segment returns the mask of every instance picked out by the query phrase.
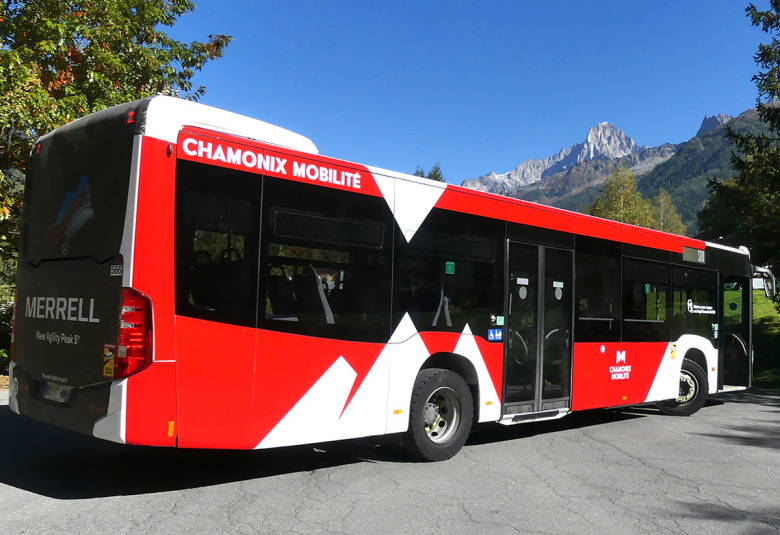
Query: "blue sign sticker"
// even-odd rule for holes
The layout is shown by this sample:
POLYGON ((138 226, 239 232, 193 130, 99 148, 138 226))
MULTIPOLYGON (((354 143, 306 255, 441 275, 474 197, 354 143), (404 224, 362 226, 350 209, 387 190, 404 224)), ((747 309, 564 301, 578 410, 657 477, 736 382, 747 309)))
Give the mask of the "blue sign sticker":
POLYGON ((503 339, 503 330, 501 329, 488 329, 488 341, 493 342, 501 342, 503 339))

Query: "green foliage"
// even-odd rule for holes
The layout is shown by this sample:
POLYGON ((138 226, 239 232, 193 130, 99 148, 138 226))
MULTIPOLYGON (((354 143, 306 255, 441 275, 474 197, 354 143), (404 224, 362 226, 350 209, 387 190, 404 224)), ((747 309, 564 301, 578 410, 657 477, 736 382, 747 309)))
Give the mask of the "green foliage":
POLYGON ((776 381, 780 378, 780 353, 777 349, 780 338, 780 314, 774 307, 772 302, 767 298, 762 290, 754 290, 753 295, 753 315, 754 319, 753 334, 753 343, 755 352, 754 365, 754 377, 758 386, 780 388, 780 382, 776 381))
POLYGON ((436 162, 427 174, 425 173, 424 169, 418 166, 414 172, 413 175, 418 177, 427 178, 435 181, 444 182, 445 180, 442 173, 439 162, 436 162))
POLYGON ((193 88, 192 77, 207 61, 221 57, 224 48, 232 38, 226 35, 214 35, 204 42, 183 43, 170 38, 163 30, 174 25, 180 16, 193 10, 195 6, 191 0, 87 0, 64 2, 57 0, 10 0, 0 4, 0 259, 15 258, 18 236, 17 224, 21 210, 21 188, 32 143, 39 136, 83 115, 120 103, 160 93, 196 99, 204 93, 204 87, 193 88))
POLYGON ((1 304, 0 307, 0 375, 5 374, 10 360, 10 349, 12 326, 13 310, 13 306, 5 304, 1 304))
POLYGON ((440 182, 444 182, 445 180, 442 173, 439 162, 436 162, 429 172, 427 173, 426 178, 436 181, 440 182))
MULTIPOLYGON (((233 39, 226 35, 213 35, 203 42, 182 43, 169 37, 164 30, 173 26, 179 17, 193 10, 196 4, 188 0, 7 0, 0 3, 0 301, 6 302, 13 298, 15 270, 27 159, 35 140, 43 134, 84 115, 117 104, 160 93, 195 99, 203 95, 205 87, 193 88, 192 77, 207 61, 222 57, 224 47, 233 39)), ((4 334, 10 320, 5 309, 0 314, 0 370, 7 362, 7 349, 11 340, 4 334)))
POLYGON ((652 199, 652 213, 655 224, 653 227, 657 230, 680 235, 685 235, 686 227, 682 222, 671 196, 665 189, 661 188, 657 196, 652 199))
POLYGON ((726 241, 746 244, 751 250, 753 263, 759 265, 771 265, 776 272, 780 263, 780 108, 777 103, 780 98, 780 0, 771 0, 768 11, 760 11, 752 4, 747 7, 746 11, 753 25, 759 27, 771 37, 770 44, 761 44, 754 58, 760 70, 753 78, 758 90, 757 112, 760 119, 767 126, 765 130, 736 131, 732 128, 727 129, 726 137, 735 148, 731 163, 736 176, 731 180, 721 183, 710 181, 710 196, 704 209, 699 215, 700 237, 707 239, 723 237, 726 241))
POLYGON ((762 127, 755 110, 750 110, 731 120, 727 125, 720 126, 679 145, 673 157, 657 166, 640 180, 638 184, 640 192, 646 196, 656 195, 661 187, 668 191, 679 210, 681 219, 691 235, 697 232, 697 213, 705 206, 708 196, 707 184, 711 181, 722 182, 732 177, 731 160, 733 147, 724 136, 728 127, 738 132, 749 131, 760 131, 762 127))
POLYGON ((618 168, 607 180, 587 212, 595 216, 653 229, 656 224, 651 203, 642 197, 638 191, 634 175, 627 168, 618 168))

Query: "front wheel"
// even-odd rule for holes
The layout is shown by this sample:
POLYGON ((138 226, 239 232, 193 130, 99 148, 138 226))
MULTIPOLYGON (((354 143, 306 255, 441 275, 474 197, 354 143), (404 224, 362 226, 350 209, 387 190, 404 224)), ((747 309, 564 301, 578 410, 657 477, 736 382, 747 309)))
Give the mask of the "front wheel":
POLYGON ((691 360, 685 359, 683 362, 680 377, 680 383, 678 396, 676 399, 659 402, 657 405, 660 410, 666 414, 676 416, 688 416, 693 414, 699 410, 705 403, 708 397, 708 380, 705 372, 698 364, 691 360))
POLYGON ((419 372, 413 390, 410 407, 410 420, 409 429, 402 439, 403 446, 411 455, 427 461, 437 461, 449 459, 461 449, 469 435, 473 418, 473 400, 468 386, 461 376, 451 371, 442 369, 426 369, 419 372))

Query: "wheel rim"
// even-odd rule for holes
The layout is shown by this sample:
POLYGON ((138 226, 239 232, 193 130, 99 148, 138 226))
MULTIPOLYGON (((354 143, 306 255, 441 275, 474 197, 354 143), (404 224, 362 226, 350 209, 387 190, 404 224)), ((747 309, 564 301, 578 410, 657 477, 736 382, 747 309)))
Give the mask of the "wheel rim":
POLYGON ((455 391, 447 387, 441 387, 432 393, 429 398, 423 411, 423 422, 426 433, 429 439, 436 444, 440 444, 450 440, 459 427, 461 410, 460 400, 455 391))
POLYGON ((691 373, 682 369, 680 377, 680 384, 678 396, 676 400, 678 404, 684 404, 689 402, 695 397, 699 387, 696 377, 691 373))

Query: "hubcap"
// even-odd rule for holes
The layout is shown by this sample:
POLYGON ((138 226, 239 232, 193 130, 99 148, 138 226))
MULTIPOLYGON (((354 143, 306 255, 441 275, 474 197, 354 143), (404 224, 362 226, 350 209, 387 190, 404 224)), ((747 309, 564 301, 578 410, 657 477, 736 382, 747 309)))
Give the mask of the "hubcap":
POLYGON ((460 401, 455 391, 447 387, 443 387, 436 390, 429 398, 423 410, 423 421, 428 438, 433 442, 437 444, 447 442, 451 438, 458 428, 459 424, 461 409, 460 401))
POLYGON ((679 392, 676 401, 681 404, 689 402, 694 398, 698 390, 698 383, 695 377, 689 372, 685 370, 681 371, 679 392))

